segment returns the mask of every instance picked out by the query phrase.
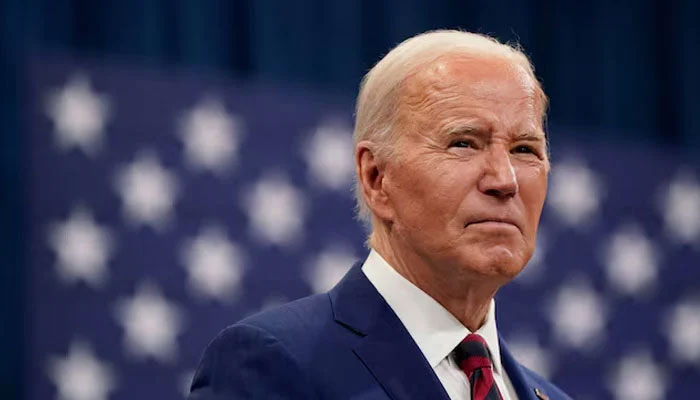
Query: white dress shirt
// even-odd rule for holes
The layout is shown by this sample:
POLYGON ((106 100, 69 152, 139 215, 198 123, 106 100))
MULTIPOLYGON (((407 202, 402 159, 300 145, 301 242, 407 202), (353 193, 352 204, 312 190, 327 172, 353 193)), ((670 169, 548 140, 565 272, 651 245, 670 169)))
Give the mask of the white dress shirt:
MULTIPOLYGON (((393 269, 375 250, 371 250, 362 267, 363 272, 401 321, 433 369, 449 396, 453 400, 471 400, 470 384, 466 376, 450 356, 455 347, 471 332, 439 303, 393 269)), ((501 360, 495 316, 495 302, 492 300, 485 322, 476 332, 485 339, 492 357, 494 379, 504 400, 518 400, 514 388, 501 364, 501 360)))

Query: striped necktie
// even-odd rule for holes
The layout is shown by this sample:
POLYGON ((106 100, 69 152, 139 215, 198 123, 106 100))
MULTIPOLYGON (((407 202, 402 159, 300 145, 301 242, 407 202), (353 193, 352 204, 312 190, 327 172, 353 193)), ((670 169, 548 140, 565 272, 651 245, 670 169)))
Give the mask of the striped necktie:
POLYGON ((471 386, 471 390, 472 400, 503 400, 494 380, 491 361, 486 342, 479 334, 470 334, 454 349, 454 356, 457 364, 467 376, 471 386))

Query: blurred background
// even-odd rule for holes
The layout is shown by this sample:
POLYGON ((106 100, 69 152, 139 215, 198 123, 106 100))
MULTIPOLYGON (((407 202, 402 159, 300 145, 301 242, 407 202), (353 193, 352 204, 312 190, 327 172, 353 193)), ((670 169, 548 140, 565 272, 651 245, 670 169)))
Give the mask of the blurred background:
POLYGON ((181 398, 205 345, 221 329, 251 312, 329 288, 357 260, 365 258, 363 230, 353 220, 351 136, 354 99, 362 75, 393 46, 416 33, 436 28, 461 28, 523 45, 551 101, 549 129, 554 165, 536 253, 523 274, 498 294, 499 330, 522 362, 556 382, 577 399, 634 399, 695 398, 700 390, 700 37, 700 2, 692 1, 399 1, 135 1, 3 0, 0 4, 0 174, 0 397, 4 399, 100 399, 181 398))

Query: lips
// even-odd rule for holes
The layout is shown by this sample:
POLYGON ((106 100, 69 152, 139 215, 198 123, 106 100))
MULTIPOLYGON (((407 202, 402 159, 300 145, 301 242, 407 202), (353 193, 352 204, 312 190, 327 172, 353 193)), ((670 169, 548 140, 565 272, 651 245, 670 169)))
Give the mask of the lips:
POLYGON ((505 217, 480 217, 472 220, 468 222, 465 226, 466 227, 477 224, 488 224, 492 223, 495 227, 499 224, 506 224, 511 225, 515 227, 521 231, 519 224, 513 218, 505 217))

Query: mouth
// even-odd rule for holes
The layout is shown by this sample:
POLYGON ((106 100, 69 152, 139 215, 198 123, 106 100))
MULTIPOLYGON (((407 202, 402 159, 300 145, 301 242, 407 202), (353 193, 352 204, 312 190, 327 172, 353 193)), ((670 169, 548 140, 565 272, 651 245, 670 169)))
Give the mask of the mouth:
POLYGON ((472 221, 467 223, 465 227, 470 227, 470 226, 486 228, 491 229, 512 229, 514 228, 520 231, 520 227, 516 222, 511 219, 505 218, 486 218, 472 221))

